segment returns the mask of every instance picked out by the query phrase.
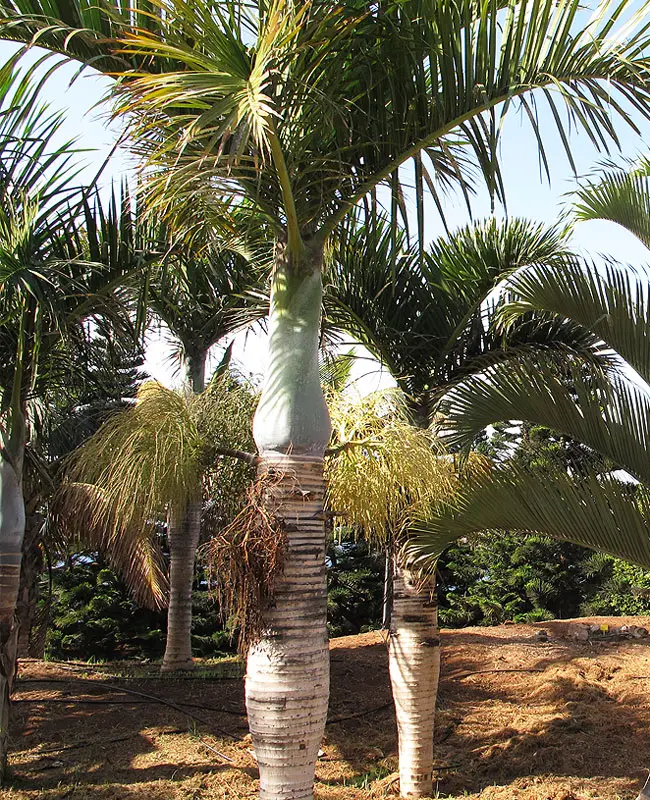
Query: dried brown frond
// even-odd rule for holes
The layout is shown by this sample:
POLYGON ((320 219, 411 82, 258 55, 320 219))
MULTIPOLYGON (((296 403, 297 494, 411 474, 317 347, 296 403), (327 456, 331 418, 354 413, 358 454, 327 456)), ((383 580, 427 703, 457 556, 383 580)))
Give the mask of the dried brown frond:
POLYGON ((286 541, 284 521, 278 513, 285 491, 280 485, 287 482, 287 475, 274 469, 257 478, 248 489, 246 506, 227 527, 215 535, 206 547, 209 583, 223 615, 232 627, 239 627, 239 649, 243 653, 260 638, 264 630, 263 613, 272 601, 276 583, 283 570, 286 541))

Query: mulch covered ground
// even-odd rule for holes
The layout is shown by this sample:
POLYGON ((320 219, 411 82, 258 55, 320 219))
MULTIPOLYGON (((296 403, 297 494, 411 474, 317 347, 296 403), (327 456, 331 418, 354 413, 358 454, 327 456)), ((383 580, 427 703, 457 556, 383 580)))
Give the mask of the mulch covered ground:
MULTIPOLYGON (((626 641, 578 641, 573 637, 585 620, 443 632, 443 676, 436 733, 438 796, 496 800, 633 800, 650 767, 650 638, 626 641), (540 627, 549 632, 547 642, 539 638, 540 627)), ((96 667, 27 661, 21 665, 13 710, 11 780, 0 796, 9 800, 210 800, 256 796, 257 768, 246 729, 242 681, 235 668, 208 671, 190 678, 159 678, 151 668, 131 670, 130 675, 112 665, 96 667), (157 696, 177 707, 154 703, 157 696)), ((332 641, 332 696, 327 734, 317 769, 317 797, 323 800, 355 800, 393 795, 396 791, 396 736, 387 671, 387 654, 382 634, 374 633, 332 641)), ((590 620, 618 626, 627 622, 650 628, 650 619, 622 620, 590 620)))

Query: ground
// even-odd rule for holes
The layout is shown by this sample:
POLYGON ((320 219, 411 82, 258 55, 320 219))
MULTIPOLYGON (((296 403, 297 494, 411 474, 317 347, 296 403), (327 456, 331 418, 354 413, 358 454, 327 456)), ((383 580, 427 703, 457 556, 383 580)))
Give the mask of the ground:
MULTIPOLYGON (((650 640, 581 642, 572 638, 583 620, 444 631, 442 681, 436 731, 437 797, 485 800, 633 800, 650 767, 650 706, 646 692, 650 674, 650 640), (548 641, 540 640, 540 627, 548 632, 548 641)), ((13 709, 11 780, 0 796, 5 800, 211 800, 256 796, 257 770, 246 729, 242 682, 237 665, 207 666, 190 678, 159 678, 153 668, 125 669, 115 665, 93 667, 28 661, 21 663, 13 709), (165 699, 177 708, 154 703, 151 696, 165 699)), ((363 800, 396 793, 396 736, 387 671, 385 637, 379 632, 332 640, 332 695, 327 733, 317 768, 317 800, 363 800)), ((589 621, 617 626, 629 622, 650 628, 650 617, 631 620, 597 618, 589 621)))

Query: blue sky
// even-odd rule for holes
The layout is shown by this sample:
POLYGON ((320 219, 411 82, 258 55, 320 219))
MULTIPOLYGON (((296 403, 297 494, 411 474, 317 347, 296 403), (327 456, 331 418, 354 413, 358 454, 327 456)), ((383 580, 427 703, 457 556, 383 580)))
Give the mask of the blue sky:
MULTIPOLYGON (((501 159, 510 215, 524 216, 551 223, 556 220, 565 196, 576 184, 558 136, 549 120, 550 115, 541 113, 548 123, 543 128, 552 175, 551 184, 541 177, 535 139, 529 126, 521 116, 512 112, 505 123, 501 150, 501 159)), ((56 71, 46 86, 45 97, 52 106, 65 112, 65 137, 77 137, 81 146, 96 150, 84 156, 90 174, 95 171, 113 145, 119 133, 117 124, 109 124, 107 107, 101 103, 111 81, 88 69, 78 76, 78 65, 66 64, 56 71)), ((600 252, 614 257, 620 262, 638 265, 649 263, 650 255, 636 239, 612 223, 592 222, 578 225, 574 234, 574 244, 582 253, 597 257, 600 252)), ((630 157, 646 151, 644 140, 650 143, 650 123, 636 112, 632 116, 642 131, 641 138, 621 123, 618 127, 623 145, 623 154, 630 157)), ((595 150, 586 136, 578 134, 570 138, 579 173, 588 173, 604 156, 595 150)), ((250 336, 247 349, 237 348, 246 365, 247 371, 256 372, 263 363, 263 343, 250 336)), ((447 220, 452 228, 469 222, 468 212, 461 197, 450 197, 446 205, 447 220)), ((163 367, 165 348, 164 342, 160 340, 152 344, 149 366, 162 378, 169 380, 169 370, 163 367)), ((106 180, 128 174, 130 167, 127 153, 121 153, 114 161, 106 180)), ((480 191, 473 203, 474 218, 479 219, 490 214, 489 199, 485 191, 480 191)), ((444 231, 432 204, 426 218, 427 236, 432 239, 444 231)), ((0 41, 0 59, 5 60, 17 47, 0 41)))

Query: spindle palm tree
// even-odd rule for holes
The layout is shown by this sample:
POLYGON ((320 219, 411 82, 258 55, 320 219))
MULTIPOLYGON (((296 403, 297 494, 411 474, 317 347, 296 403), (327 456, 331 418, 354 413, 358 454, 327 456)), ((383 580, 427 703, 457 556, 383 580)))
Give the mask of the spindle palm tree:
MULTIPOLYGON (((241 251, 204 235, 207 242, 200 246, 197 237, 193 237, 191 245, 172 245, 167 257, 153 275, 148 288, 148 306, 158 320, 164 322, 180 346, 180 355, 186 374, 184 383, 187 391, 198 395, 205 390, 206 358, 211 347, 255 317, 266 313, 266 305, 258 312, 248 307, 244 295, 254 285, 257 267, 241 251)), ((199 475, 197 485, 188 500, 186 508, 181 509, 176 505, 169 511, 168 540, 170 551, 170 598, 166 646, 162 669, 168 671, 192 668, 191 635, 191 593, 194 571, 195 555, 201 532, 202 496, 199 475)))
MULTIPOLYGON (((548 358, 524 359, 515 366, 497 365, 456 385, 446 399, 445 429, 452 443, 464 445, 489 423, 513 419, 544 425, 593 449, 610 468, 586 469, 570 475, 560 470, 555 477, 504 462, 489 476, 464 487, 451 503, 431 509, 413 527, 406 554, 418 566, 429 565, 454 539, 480 531, 505 529, 541 533, 596 549, 646 567, 650 566, 648 438, 650 362, 648 358, 647 327, 650 320, 646 275, 634 276, 616 264, 597 269, 577 262, 560 270, 533 268, 511 278, 512 304, 503 311, 510 318, 536 307, 578 320, 627 361, 638 374, 632 377, 629 369, 602 374, 581 364, 554 361, 548 358), (621 468, 636 480, 619 477, 621 468)), ((642 790, 640 798, 649 796, 642 790)))
POLYGON ((250 651, 247 672, 248 710, 264 800, 311 798, 315 762, 325 720, 328 692, 322 465, 331 429, 318 378, 318 350, 324 252, 347 213, 382 184, 389 184, 395 213, 404 206, 399 167, 412 161, 420 200, 426 183, 437 193, 445 182, 468 184, 466 161, 470 152, 493 192, 501 190, 496 155, 501 118, 514 104, 521 106, 540 145, 543 141, 530 92, 538 88, 567 142, 559 106, 599 145, 617 141, 613 119, 630 120, 620 104, 630 100, 644 115, 649 91, 646 76, 647 9, 625 1, 612 9, 604 3, 586 20, 578 0, 543 0, 539 3, 487 4, 389 0, 369 7, 352 0, 341 3, 275 1, 268 3, 163 2, 126 8, 116 1, 90 7, 80 1, 42 4, 36 0, 2 0, 2 35, 57 49, 107 71, 120 72, 120 109, 131 114, 132 134, 150 169, 149 203, 161 213, 180 198, 204 198, 218 189, 232 198, 245 198, 265 220, 275 240, 266 382, 255 419, 254 434, 265 468, 291 473, 281 511, 290 522, 285 573, 267 616, 268 634, 250 651))
MULTIPOLYGON (((427 430, 436 402, 452 384, 466 376, 483 370, 487 364, 516 361, 524 354, 541 350, 596 359, 598 339, 579 326, 555 318, 526 316, 504 336, 496 333, 489 324, 497 305, 489 299, 500 283, 521 266, 540 263, 561 264, 571 256, 567 230, 516 219, 501 223, 492 220, 470 225, 435 241, 428 250, 408 249, 403 236, 396 239, 386 220, 375 219, 373 225, 362 225, 352 219, 334 247, 325 305, 327 322, 349 332, 386 365, 400 388, 411 425, 427 430)), ((408 525, 408 507, 397 490, 394 500, 400 508, 400 514, 388 514, 391 504, 385 501, 386 526, 377 537, 378 524, 371 524, 366 531, 389 544, 394 563, 389 664, 399 732, 400 784, 403 796, 429 796, 432 791, 433 735, 440 655, 434 580, 422 580, 399 557, 408 525)), ((347 508, 343 497, 334 502, 334 508, 347 508)), ((377 504, 368 501, 368 510, 377 515, 377 504)), ((367 502, 361 487, 355 487, 362 503, 367 502)), ((420 506, 427 491, 420 489, 420 506)), ((383 485, 388 492, 390 481, 385 477, 383 485)), ((397 470, 389 477, 399 481, 397 470)))

